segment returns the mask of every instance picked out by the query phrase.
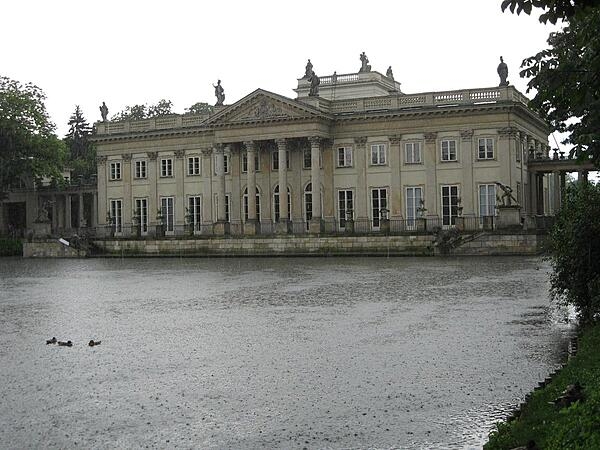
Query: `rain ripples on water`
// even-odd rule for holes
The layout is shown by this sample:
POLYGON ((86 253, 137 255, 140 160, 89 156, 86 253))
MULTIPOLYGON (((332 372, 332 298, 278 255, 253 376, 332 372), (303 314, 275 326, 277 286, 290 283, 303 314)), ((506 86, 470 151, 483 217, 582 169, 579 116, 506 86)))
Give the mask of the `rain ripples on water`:
POLYGON ((564 359, 570 327, 561 322, 563 312, 548 301, 548 268, 537 258, 394 258, 174 259, 0 260, 0 396, 0 443, 9 448, 37 447, 270 448, 410 448, 453 449, 480 448, 495 421, 505 418, 531 389, 564 359), (75 342, 72 348, 44 344, 51 336, 75 342), (99 346, 87 347, 91 338, 103 341, 99 346))

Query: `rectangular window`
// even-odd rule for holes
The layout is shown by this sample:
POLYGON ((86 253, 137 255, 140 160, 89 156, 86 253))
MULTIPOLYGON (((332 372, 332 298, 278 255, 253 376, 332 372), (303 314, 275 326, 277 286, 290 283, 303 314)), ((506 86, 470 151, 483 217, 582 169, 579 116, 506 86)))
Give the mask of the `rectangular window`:
POLYGON ((188 222, 191 226, 194 231, 199 231, 201 226, 201 196, 190 196, 188 199, 187 217, 186 218, 188 222))
POLYGON ((352 162, 352 147, 339 147, 337 151, 337 167, 351 167, 353 163, 352 162))
POLYGON ((142 235, 147 234, 148 230, 148 200, 145 198, 136 198, 135 201, 135 208, 133 212, 133 216, 135 220, 135 225, 140 227, 139 228, 142 235))
POLYGON ((496 213, 496 184, 484 184, 479 186, 479 213, 480 217, 489 216, 494 216, 496 213))
POLYGON ((457 161, 456 140, 441 140, 441 161, 457 161))
POLYGON ((458 215, 458 209, 459 189, 458 185, 447 185, 441 186, 442 224, 443 226, 448 227, 455 225, 455 220, 458 215))
MULTIPOLYGON (((274 150, 272 153, 272 170, 276 172, 279 168, 279 154, 278 150, 274 150)), ((289 170, 290 168, 290 155, 289 150, 286 150, 286 169, 289 170)))
MULTIPOLYGON (((242 170, 243 174, 248 172, 248 165, 247 152, 244 152, 242 156, 242 170)), ((259 154, 255 152, 255 172, 258 172, 260 168, 259 159, 259 154)))
POLYGON ((372 226, 374 230, 380 230, 381 220, 388 217, 389 210, 387 208, 388 201, 387 194, 387 189, 383 188, 376 188, 371 191, 372 193, 371 197, 372 203, 372 226))
MULTIPOLYGON (((228 174, 230 169, 229 159, 229 155, 224 153, 223 158, 223 172, 224 174, 228 174)), ((217 158, 218 155, 215 155, 214 162, 214 166, 215 170, 214 172, 216 176, 217 158)))
POLYGON ((521 184, 520 182, 516 182, 516 196, 518 204, 520 205, 524 204, 522 202, 522 195, 521 184))
MULTIPOLYGON (((230 195, 226 193, 225 198, 225 220, 226 222, 230 222, 230 195)), ((214 203, 215 207, 214 212, 215 218, 214 216, 214 221, 217 221, 217 217, 219 205, 218 197, 216 194, 214 197, 214 203)))
POLYGON ((311 148, 305 148, 303 151, 303 168, 306 169, 311 169, 312 163, 312 161, 311 148))
POLYGON ((174 197, 161 197, 161 209, 162 223, 164 227, 164 231, 171 234, 174 230, 174 197))
POLYGON ((421 147, 420 142, 409 142, 405 144, 405 164, 421 164, 422 162, 421 151, 421 147))
POLYGON ((340 229, 345 229, 346 221, 349 220, 353 220, 353 190, 339 190, 338 193, 338 203, 339 225, 340 229))
POLYGON ((110 180, 120 180, 121 178, 121 162, 111 162, 110 165, 110 180))
POLYGON ((136 160, 135 163, 135 178, 138 179, 145 179, 147 176, 147 164, 146 160, 136 160))
POLYGON ((196 176, 201 174, 201 160, 199 156, 191 156, 193 157, 188 157, 188 170, 187 174, 190 176, 196 176))
POLYGON ((371 147, 371 165, 386 165, 386 148, 385 144, 372 144, 371 147))
POLYGON ((109 218, 110 224, 114 233, 122 233, 122 199, 117 200, 110 200, 110 216, 109 218))
POLYGON ((161 159, 161 177, 172 177, 173 175, 173 162, 172 158, 164 158, 166 159, 161 159))
POLYGON ((423 205, 423 191, 421 187, 406 187, 406 210, 407 226, 410 229, 414 229, 416 226, 416 219, 421 216, 423 205))
POLYGON ((493 159, 494 157, 493 138, 478 138, 478 159, 493 159))

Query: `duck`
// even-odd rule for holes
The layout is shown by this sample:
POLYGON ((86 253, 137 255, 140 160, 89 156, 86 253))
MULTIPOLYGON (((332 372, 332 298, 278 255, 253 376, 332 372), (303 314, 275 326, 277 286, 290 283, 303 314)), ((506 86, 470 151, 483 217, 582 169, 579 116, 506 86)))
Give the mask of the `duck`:
POLYGON ((56 337, 52 337, 51 339, 46 340, 46 344, 48 345, 49 344, 53 344, 57 343, 57 341, 56 337))
POLYGON ((69 341, 59 341, 56 343, 60 346, 65 346, 72 347, 72 341, 68 340, 69 341))
POLYGON ((91 340, 90 340, 88 345, 91 347, 96 346, 101 344, 101 341, 94 341, 93 339, 91 340))

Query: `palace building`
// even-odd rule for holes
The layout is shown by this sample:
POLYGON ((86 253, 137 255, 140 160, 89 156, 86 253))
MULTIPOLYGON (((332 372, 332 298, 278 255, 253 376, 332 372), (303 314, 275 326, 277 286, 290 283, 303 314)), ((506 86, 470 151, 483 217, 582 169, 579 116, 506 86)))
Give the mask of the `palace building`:
POLYGON ((354 231, 379 232, 384 224, 392 230, 412 230, 421 219, 443 227, 455 226, 458 216, 482 225, 495 214, 500 184, 511 189, 523 219, 555 211, 560 198, 560 176, 550 177, 532 169, 532 159, 549 161, 548 125, 527 107, 528 99, 511 85, 450 91, 404 94, 390 72, 386 76, 364 65, 358 73, 317 77, 308 73, 298 81, 295 100, 259 88, 231 105, 218 105, 210 116, 176 115, 133 121, 97 123, 94 138, 97 149, 97 221, 115 236, 142 235, 244 235, 341 232, 351 227, 354 231))

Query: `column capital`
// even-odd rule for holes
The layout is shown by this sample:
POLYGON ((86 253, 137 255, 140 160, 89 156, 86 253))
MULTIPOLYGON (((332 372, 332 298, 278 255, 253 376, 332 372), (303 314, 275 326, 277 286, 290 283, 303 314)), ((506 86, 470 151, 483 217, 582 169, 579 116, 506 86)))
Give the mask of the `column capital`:
POLYGON ((390 142, 391 145, 398 145, 400 144, 402 139, 402 135, 400 134, 396 134, 398 135, 389 136, 388 138, 390 142))
POLYGON ((516 128, 512 127, 508 126, 510 127, 505 127, 497 129, 498 134, 500 139, 502 140, 503 139, 514 138, 518 137, 518 132, 516 128))
POLYGON ((249 141, 244 141, 243 143, 246 149, 246 151, 254 151, 255 149, 255 141, 251 140, 247 140, 249 141))
POLYGON ((213 152, 211 148, 201 148, 200 151, 202 155, 206 157, 211 156, 213 152))
POLYGON ((217 143, 213 145, 212 149, 214 154, 224 153, 224 145, 221 143, 217 143))
POLYGON ((426 132, 428 133, 424 133, 425 142, 428 144, 435 143, 437 139, 437 132, 426 132))
POLYGON ((132 159, 132 154, 128 153, 129 154, 123 154, 121 155, 124 162, 130 162, 132 159))
POLYGON ((158 153, 157 151, 150 151, 152 152, 147 152, 147 157, 148 155, 149 160, 154 161, 158 160, 157 159, 158 153))
POLYGON ((96 163, 99 165, 103 165, 105 164, 107 160, 107 156, 97 156, 96 159, 96 163))
POLYGON ((279 139, 275 139, 275 142, 279 150, 280 149, 286 149, 287 144, 287 140, 285 138, 281 138, 279 139))
POLYGON ((185 154, 185 150, 176 150, 175 149, 174 154, 177 159, 181 159, 183 158, 185 154))
POLYGON ((460 136, 461 140, 465 141, 469 141, 472 140, 474 134, 474 130, 472 129, 465 129, 460 131, 460 136))
POLYGON ((361 137, 356 137, 355 136, 354 141, 357 147, 362 148, 363 148, 366 146, 367 138, 366 136, 359 136, 361 137))

